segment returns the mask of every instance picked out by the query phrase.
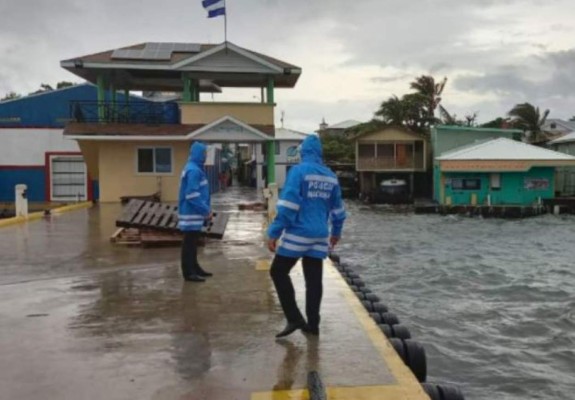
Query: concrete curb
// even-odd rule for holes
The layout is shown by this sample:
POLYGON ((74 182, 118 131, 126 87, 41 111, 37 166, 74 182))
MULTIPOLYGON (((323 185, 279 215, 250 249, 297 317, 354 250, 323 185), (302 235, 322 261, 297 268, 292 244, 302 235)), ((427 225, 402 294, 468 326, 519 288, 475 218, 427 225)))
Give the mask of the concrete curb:
POLYGON ((40 212, 30 213, 27 218, 23 217, 14 217, 0 220, 0 228, 33 221, 41 219, 48 215, 58 214, 77 210, 92 207, 93 203, 91 202, 83 202, 80 203, 64 206, 40 212))

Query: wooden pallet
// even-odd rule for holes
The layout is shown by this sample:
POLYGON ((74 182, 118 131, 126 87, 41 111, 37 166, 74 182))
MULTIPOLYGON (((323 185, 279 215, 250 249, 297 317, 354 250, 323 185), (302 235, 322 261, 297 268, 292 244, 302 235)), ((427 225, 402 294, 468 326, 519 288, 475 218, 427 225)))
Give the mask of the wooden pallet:
POLYGON ((183 239, 181 232, 175 233, 150 230, 142 230, 135 228, 119 228, 110 238, 111 242, 117 244, 117 245, 145 247, 159 247, 180 246, 183 239))
MULTIPOLYGON (((116 222, 116 227, 145 229, 166 232, 179 233, 178 224, 178 210, 177 206, 156 202, 137 199, 132 199, 125 207, 123 212, 116 222)), ((229 215, 221 213, 214 213, 214 217, 208 226, 204 227, 204 232, 206 236, 211 238, 222 239, 229 219, 229 215)))

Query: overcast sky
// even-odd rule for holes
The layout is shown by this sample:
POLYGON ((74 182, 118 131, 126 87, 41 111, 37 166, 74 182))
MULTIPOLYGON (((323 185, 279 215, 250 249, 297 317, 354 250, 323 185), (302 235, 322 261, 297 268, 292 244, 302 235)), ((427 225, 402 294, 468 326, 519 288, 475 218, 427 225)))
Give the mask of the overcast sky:
MULTIPOLYGON (((575 1, 569 0, 361 0, 227 0, 229 34, 228 39, 238 45, 273 56, 301 67, 304 71, 295 89, 278 90, 276 100, 278 104, 277 117, 285 110, 285 127, 306 131, 314 131, 323 117, 329 124, 349 119, 369 120, 381 101, 394 94, 401 95, 409 91, 409 82, 420 74, 431 74, 439 79, 446 75, 449 80, 442 102, 450 112, 462 116, 478 111, 480 122, 505 114, 514 104, 528 101, 542 108, 550 108, 552 117, 569 118, 575 114, 575 1)), ((207 19, 200 0, 0 0, 0 96, 10 91, 25 93, 35 90, 43 82, 54 84, 61 80, 79 80, 59 67, 59 60, 147 41, 198 42, 218 43, 223 41, 223 18, 207 19)), ((233 94, 250 100, 254 93, 233 94)))

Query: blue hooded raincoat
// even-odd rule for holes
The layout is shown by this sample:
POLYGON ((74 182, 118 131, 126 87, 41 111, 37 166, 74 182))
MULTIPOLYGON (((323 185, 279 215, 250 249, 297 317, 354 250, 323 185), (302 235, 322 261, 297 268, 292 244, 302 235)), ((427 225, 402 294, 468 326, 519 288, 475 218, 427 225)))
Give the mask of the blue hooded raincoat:
POLYGON ((275 219, 268 229, 268 236, 272 239, 282 238, 276 253, 283 256, 298 258, 304 256, 323 259, 327 256, 329 248, 329 223, 331 219, 331 236, 340 237, 346 214, 341 195, 341 190, 337 177, 330 169, 323 165, 321 143, 318 137, 314 135, 310 135, 302 142, 301 149, 302 162, 290 169, 286 183, 281 193, 277 206, 277 214, 275 219))
POLYGON ((210 192, 207 178, 204 169, 207 148, 206 145, 200 142, 194 142, 191 147, 189 159, 184 168, 181 175, 179 198, 179 219, 178 226, 181 231, 201 231, 205 220, 208 216, 210 212, 210 192))

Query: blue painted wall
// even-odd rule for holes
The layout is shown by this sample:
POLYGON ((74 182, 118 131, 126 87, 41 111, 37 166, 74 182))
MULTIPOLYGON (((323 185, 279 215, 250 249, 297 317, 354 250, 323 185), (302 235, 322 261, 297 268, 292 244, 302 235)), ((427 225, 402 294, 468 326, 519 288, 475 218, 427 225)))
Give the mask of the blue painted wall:
MULTIPOLYGON (((70 118, 70 104, 74 101, 97 101, 97 87, 90 84, 82 84, 73 87, 32 95, 18 99, 0 102, 0 128, 23 127, 63 128, 70 118)), ((164 103, 164 111, 165 116, 176 123, 180 115, 175 113, 174 102, 164 103)), ((130 102, 147 103, 155 103, 140 97, 130 96, 130 102)), ((117 96, 117 103, 120 104, 126 101, 126 96, 118 91, 117 96)), ((106 100, 111 102, 111 93, 106 91, 106 100)))
POLYGON ((28 187, 28 200, 32 202, 41 202, 45 201, 46 186, 44 169, 40 168, 24 168, 20 169, 0 169, 0 202, 8 202, 13 203, 15 200, 15 196, 14 189, 17 184, 26 184, 28 187))

